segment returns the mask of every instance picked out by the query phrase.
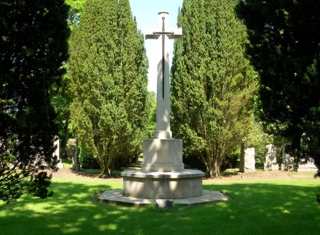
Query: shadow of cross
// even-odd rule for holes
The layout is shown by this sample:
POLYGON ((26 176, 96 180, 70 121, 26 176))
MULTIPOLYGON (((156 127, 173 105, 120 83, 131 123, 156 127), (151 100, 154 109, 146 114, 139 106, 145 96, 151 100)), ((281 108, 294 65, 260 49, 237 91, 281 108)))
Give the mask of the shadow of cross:
POLYGON ((154 138, 159 139, 165 139, 172 138, 172 134, 170 128, 170 99, 169 92, 170 94, 169 81, 169 55, 168 50, 166 46, 167 40, 181 38, 182 36, 182 28, 168 29, 168 12, 162 11, 158 13, 158 20, 159 28, 152 30, 148 31, 145 35, 145 39, 157 39, 160 45, 161 51, 159 58, 157 78, 157 99, 156 122, 156 130, 154 134, 154 138))

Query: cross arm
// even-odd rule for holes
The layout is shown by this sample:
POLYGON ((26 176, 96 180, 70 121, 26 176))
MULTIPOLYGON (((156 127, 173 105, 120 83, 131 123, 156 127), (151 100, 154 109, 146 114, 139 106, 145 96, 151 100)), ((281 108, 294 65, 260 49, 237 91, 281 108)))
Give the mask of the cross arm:
POLYGON ((173 30, 172 29, 172 34, 167 34, 168 38, 171 39, 176 39, 181 38, 183 34, 182 32, 182 28, 178 28, 173 30))
POLYGON ((179 29, 167 30, 169 31, 153 30, 147 30, 145 34, 145 39, 158 39, 161 35, 165 35, 170 39, 177 39, 182 37, 182 28, 177 28, 179 29))
POLYGON ((152 30, 147 30, 145 34, 145 39, 158 39, 160 36, 160 34, 155 34, 154 32, 156 31, 152 30))

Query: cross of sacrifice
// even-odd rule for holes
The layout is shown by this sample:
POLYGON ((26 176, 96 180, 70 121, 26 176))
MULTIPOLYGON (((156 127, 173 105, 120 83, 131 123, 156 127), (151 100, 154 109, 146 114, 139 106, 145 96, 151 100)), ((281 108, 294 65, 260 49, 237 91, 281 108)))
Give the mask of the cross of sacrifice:
POLYGON ((159 48, 161 48, 160 58, 159 58, 157 74, 157 99, 156 122, 156 130, 153 138, 160 139, 168 139, 172 138, 172 134, 170 130, 170 101, 169 74, 169 54, 166 47, 167 41, 170 39, 177 39, 182 37, 182 28, 171 29, 167 30, 168 22, 168 12, 162 11, 158 13, 158 18, 160 29, 151 30, 145 34, 145 39, 157 39, 159 43, 159 48))

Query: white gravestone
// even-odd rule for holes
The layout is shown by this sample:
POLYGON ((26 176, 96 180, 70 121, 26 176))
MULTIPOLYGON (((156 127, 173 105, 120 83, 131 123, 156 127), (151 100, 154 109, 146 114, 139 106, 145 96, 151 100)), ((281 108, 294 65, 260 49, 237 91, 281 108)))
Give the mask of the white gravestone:
POLYGON ((267 171, 279 170, 279 165, 277 163, 276 150, 276 146, 273 144, 268 144, 270 145, 266 145, 267 150, 266 159, 264 165, 264 170, 267 171))
POLYGON ((302 158, 304 159, 300 159, 298 166, 298 170, 296 171, 301 172, 315 172, 315 174, 318 170, 318 169, 315 164, 314 161, 314 159, 309 157, 308 159, 302 158))
POLYGON ((53 153, 53 157, 56 157, 58 162, 57 167, 58 168, 60 169, 63 168, 63 163, 61 162, 60 155, 60 142, 59 137, 56 136, 55 138, 57 139, 54 141, 54 145, 55 149, 53 153))
POLYGON ((248 148, 245 150, 244 163, 244 171, 245 173, 250 172, 255 172, 255 149, 253 146, 252 148, 248 148))

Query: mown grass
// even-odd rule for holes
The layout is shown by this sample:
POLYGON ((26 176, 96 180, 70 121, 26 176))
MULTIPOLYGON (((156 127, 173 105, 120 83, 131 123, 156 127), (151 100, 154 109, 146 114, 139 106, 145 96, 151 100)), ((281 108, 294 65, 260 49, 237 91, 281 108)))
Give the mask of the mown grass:
POLYGON ((218 190, 227 194, 232 198, 228 201, 190 207, 174 205, 172 209, 157 209, 154 205, 150 205, 138 208, 113 205, 97 202, 95 199, 103 190, 122 189, 122 179, 115 179, 80 178, 75 179, 54 179, 51 188, 55 193, 52 198, 41 200, 27 196, 22 197, 18 202, 7 205, 0 205, 0 234, 8 235, 24 234, 37 235, 44 234, 48 235, 53 234, 153 234, 238 234, 288 234, 311 235, 320 233, 320 206, 314 197, 319 191, 320 179, 263 180, 223 182, 217 181, 203 181, 203 188, 209 190, 218 190))

